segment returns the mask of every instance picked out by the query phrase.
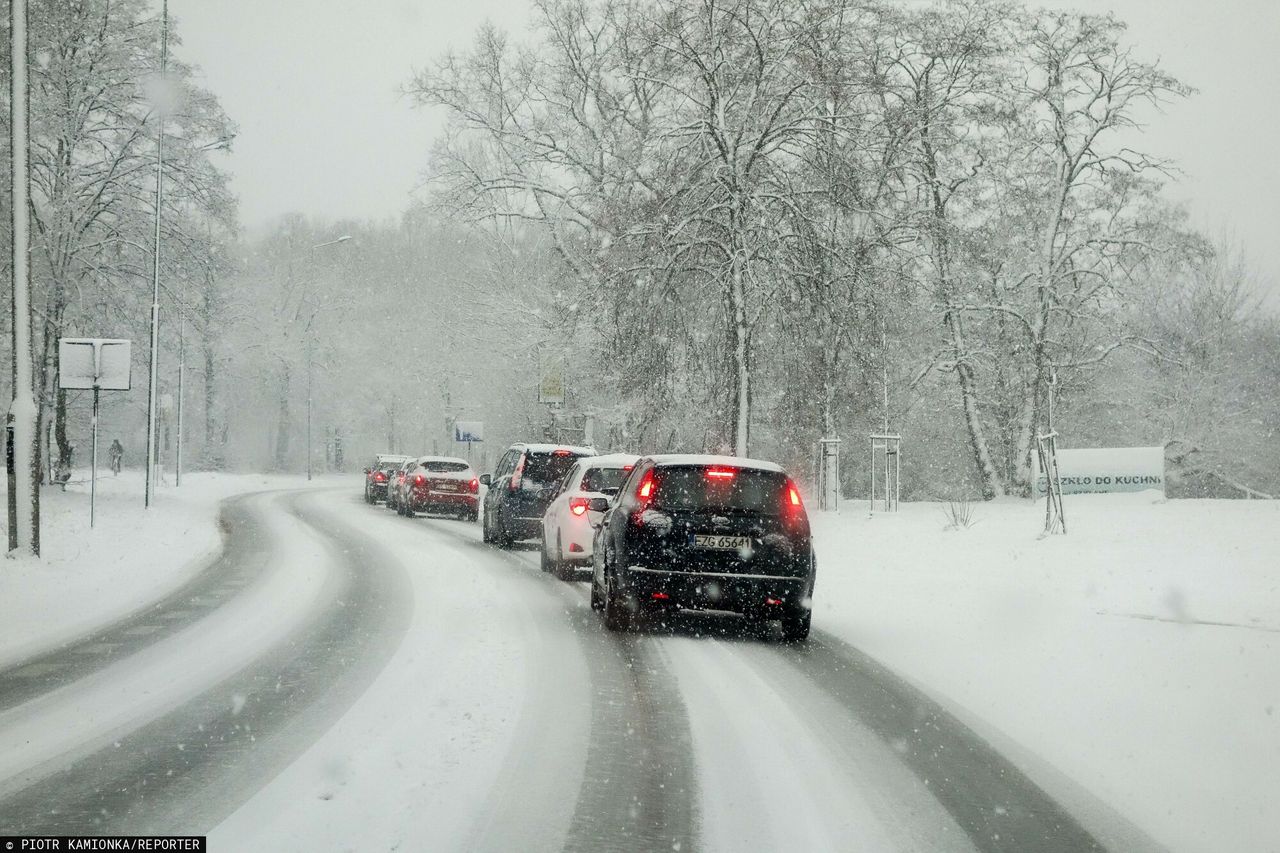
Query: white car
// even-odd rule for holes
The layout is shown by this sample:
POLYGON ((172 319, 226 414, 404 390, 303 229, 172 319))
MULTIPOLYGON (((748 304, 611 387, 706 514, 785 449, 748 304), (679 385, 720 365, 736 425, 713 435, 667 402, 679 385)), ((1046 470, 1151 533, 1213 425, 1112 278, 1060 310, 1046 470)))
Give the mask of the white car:
POLYGON ((541 565, 543 571, 549 572, 564 580, 572 580, 577 567, 585 568, 591 564, 594 531, 592 520, 599 521, 601 513, 588 510, 588 503, 592 498, 613 497, 629 474, 638 457, 629 453, 580 457, 561 482, 543 517, 542 552, 541 565))

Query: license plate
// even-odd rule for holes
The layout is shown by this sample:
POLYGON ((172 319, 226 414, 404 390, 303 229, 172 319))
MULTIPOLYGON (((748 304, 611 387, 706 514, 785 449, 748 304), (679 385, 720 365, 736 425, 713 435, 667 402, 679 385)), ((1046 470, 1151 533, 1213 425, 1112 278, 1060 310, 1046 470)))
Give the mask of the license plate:
POLYGON ((710 534, 695 534, 693 538, 693 544, 695 548, 719 550, 742 550, 749 546, 749 537, 745 536, 710 534))
POLYGON ((457 485, 452 483, 440 483, 435 486, 437 491, 457 491, 457 485))

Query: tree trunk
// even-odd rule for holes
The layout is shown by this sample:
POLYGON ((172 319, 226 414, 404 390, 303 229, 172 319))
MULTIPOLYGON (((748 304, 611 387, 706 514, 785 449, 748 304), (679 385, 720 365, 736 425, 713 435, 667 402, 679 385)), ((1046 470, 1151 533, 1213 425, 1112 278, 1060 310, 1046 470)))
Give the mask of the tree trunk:
POLYGON ((749 443, 751 379, 749 358, 750 352, 750 330, 747 318, 742 266, 740 258, 735 258, 732 264, 729 299, 732 316, 732 334, 734 377, 733 388, 733 410, 732 417, 734 454, 738 456, 749 456, 749 443))
POLYGON ((282 472, 287 467, 290 443, 290 408, 289 404, 290 386, 290 372, 288 364, 283 364, 281 368, 281 378, 278 419, 275 449, 275 469, 282 472))
POLYGON ((1002 481, 991 457, 988 443, 979 413, 976 389, 972 368, 963 359, 965 345, 962 326, 959 318, 953 311, 946 314, 946 324, 953 352, 956 358, 955 372, 961 393, 966 427, 970 445, 982 484, 983 498, 990 500, 1005 493, 1002 481))
POLYGON ((204 366, 204 458, 206 467, 212 470, 222 470, 225 466, 225 429, 219 428, 219 422, 216 380, 216 361, 212 345, 206 340, 203 350, 204 366))

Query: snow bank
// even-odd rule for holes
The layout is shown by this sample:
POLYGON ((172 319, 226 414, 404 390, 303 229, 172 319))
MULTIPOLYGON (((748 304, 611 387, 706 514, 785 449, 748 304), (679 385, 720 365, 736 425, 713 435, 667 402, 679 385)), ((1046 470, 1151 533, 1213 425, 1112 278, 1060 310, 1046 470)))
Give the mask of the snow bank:
MULTIPOLYGON (((238 493, 307 485, 297 477, 200 473, 184 475, 182 488, 160 487, 152 510, 143 509, 143 472, 126 469, 119 477, 99 476, 97 499, 97 525, 90 529, 87 471, 77 471, 67 491, 45 487, 41 494, 41 559, 19 558, 0 561, 0 666, 5 666, 109 624, 169 594, 193 577, 221 548, 216 509, 221 499, 238 493)), ((0 535, 8 535, 0 517, 0 535)))
MULTIPOLYGON (((842 637, 914 681, 968 719, 980 721, 1025 749, 1024 760, 1044 759, 1161 842, 1177 850, 1280 850, 1280 828, 1273 805, 1280 775, 1280 502, 1192 500, 1166 502, 1153 493, 1067 496, 1068 535, 1040 538, 1044 504, 1016 501, 976 504, 970 528, 949 530, 943 504, 903 504, 899 514, 868 516, 866 502, 845 503, 840 515, 813 514, 819 566, 814 625, 842 637)), ((1035 779, 1044 766, 1025 768, 1035 779)))

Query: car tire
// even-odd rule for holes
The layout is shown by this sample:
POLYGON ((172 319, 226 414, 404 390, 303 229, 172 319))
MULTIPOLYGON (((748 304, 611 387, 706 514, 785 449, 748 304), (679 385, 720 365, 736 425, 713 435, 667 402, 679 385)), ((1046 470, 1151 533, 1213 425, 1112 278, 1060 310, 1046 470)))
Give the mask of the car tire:
POLYGON ((563 544, 559 533, 557 533, 556 543, 553 561, 553 570, 555 575, 558 579, 567 582, 574 580, 575 574, 574 565, 564 558, 563 544))
POLYGON ((809 637, 811 626, 812 609, 799 606, 788 608, 781 619, 782 637, 783 642, 803 642, 809 637))
POLYGON ((606 583, 603 601, 603 614, 605 627, 610 631, 619 632, 630 631, 633 627, 633 614, 625 597, 609 580, 609 570, 606 563, 605 575, 606 583))
POLYGON ((500 516, 495 513, 493 525, 492 541, 500 548, 509 550, 512 546, 514 541, 510 535, 506 530, 500 516))
POLYGON ((594 572, 593 573, 590 595, 590 606, 593 611, 601 611, 603 608, 603 597, 600 589, 595 581, 594 572))
POLYGON ((402 511, 403 515, 408 518, 416 518, 416 513, 412 501, 407 502, 402 511))
POLYGON ((545 530, 541 538, 540 559, 540 567, 542 572, 547 573, 552 573, 556 571, 556 567, 549 553, 547 540, 545 530))
POLYGON ((493 541, 490 522, 490 514, 486 509, 486 511, 481 522, 482 532, 482 541, 486 544, 491 544, 493 541))

